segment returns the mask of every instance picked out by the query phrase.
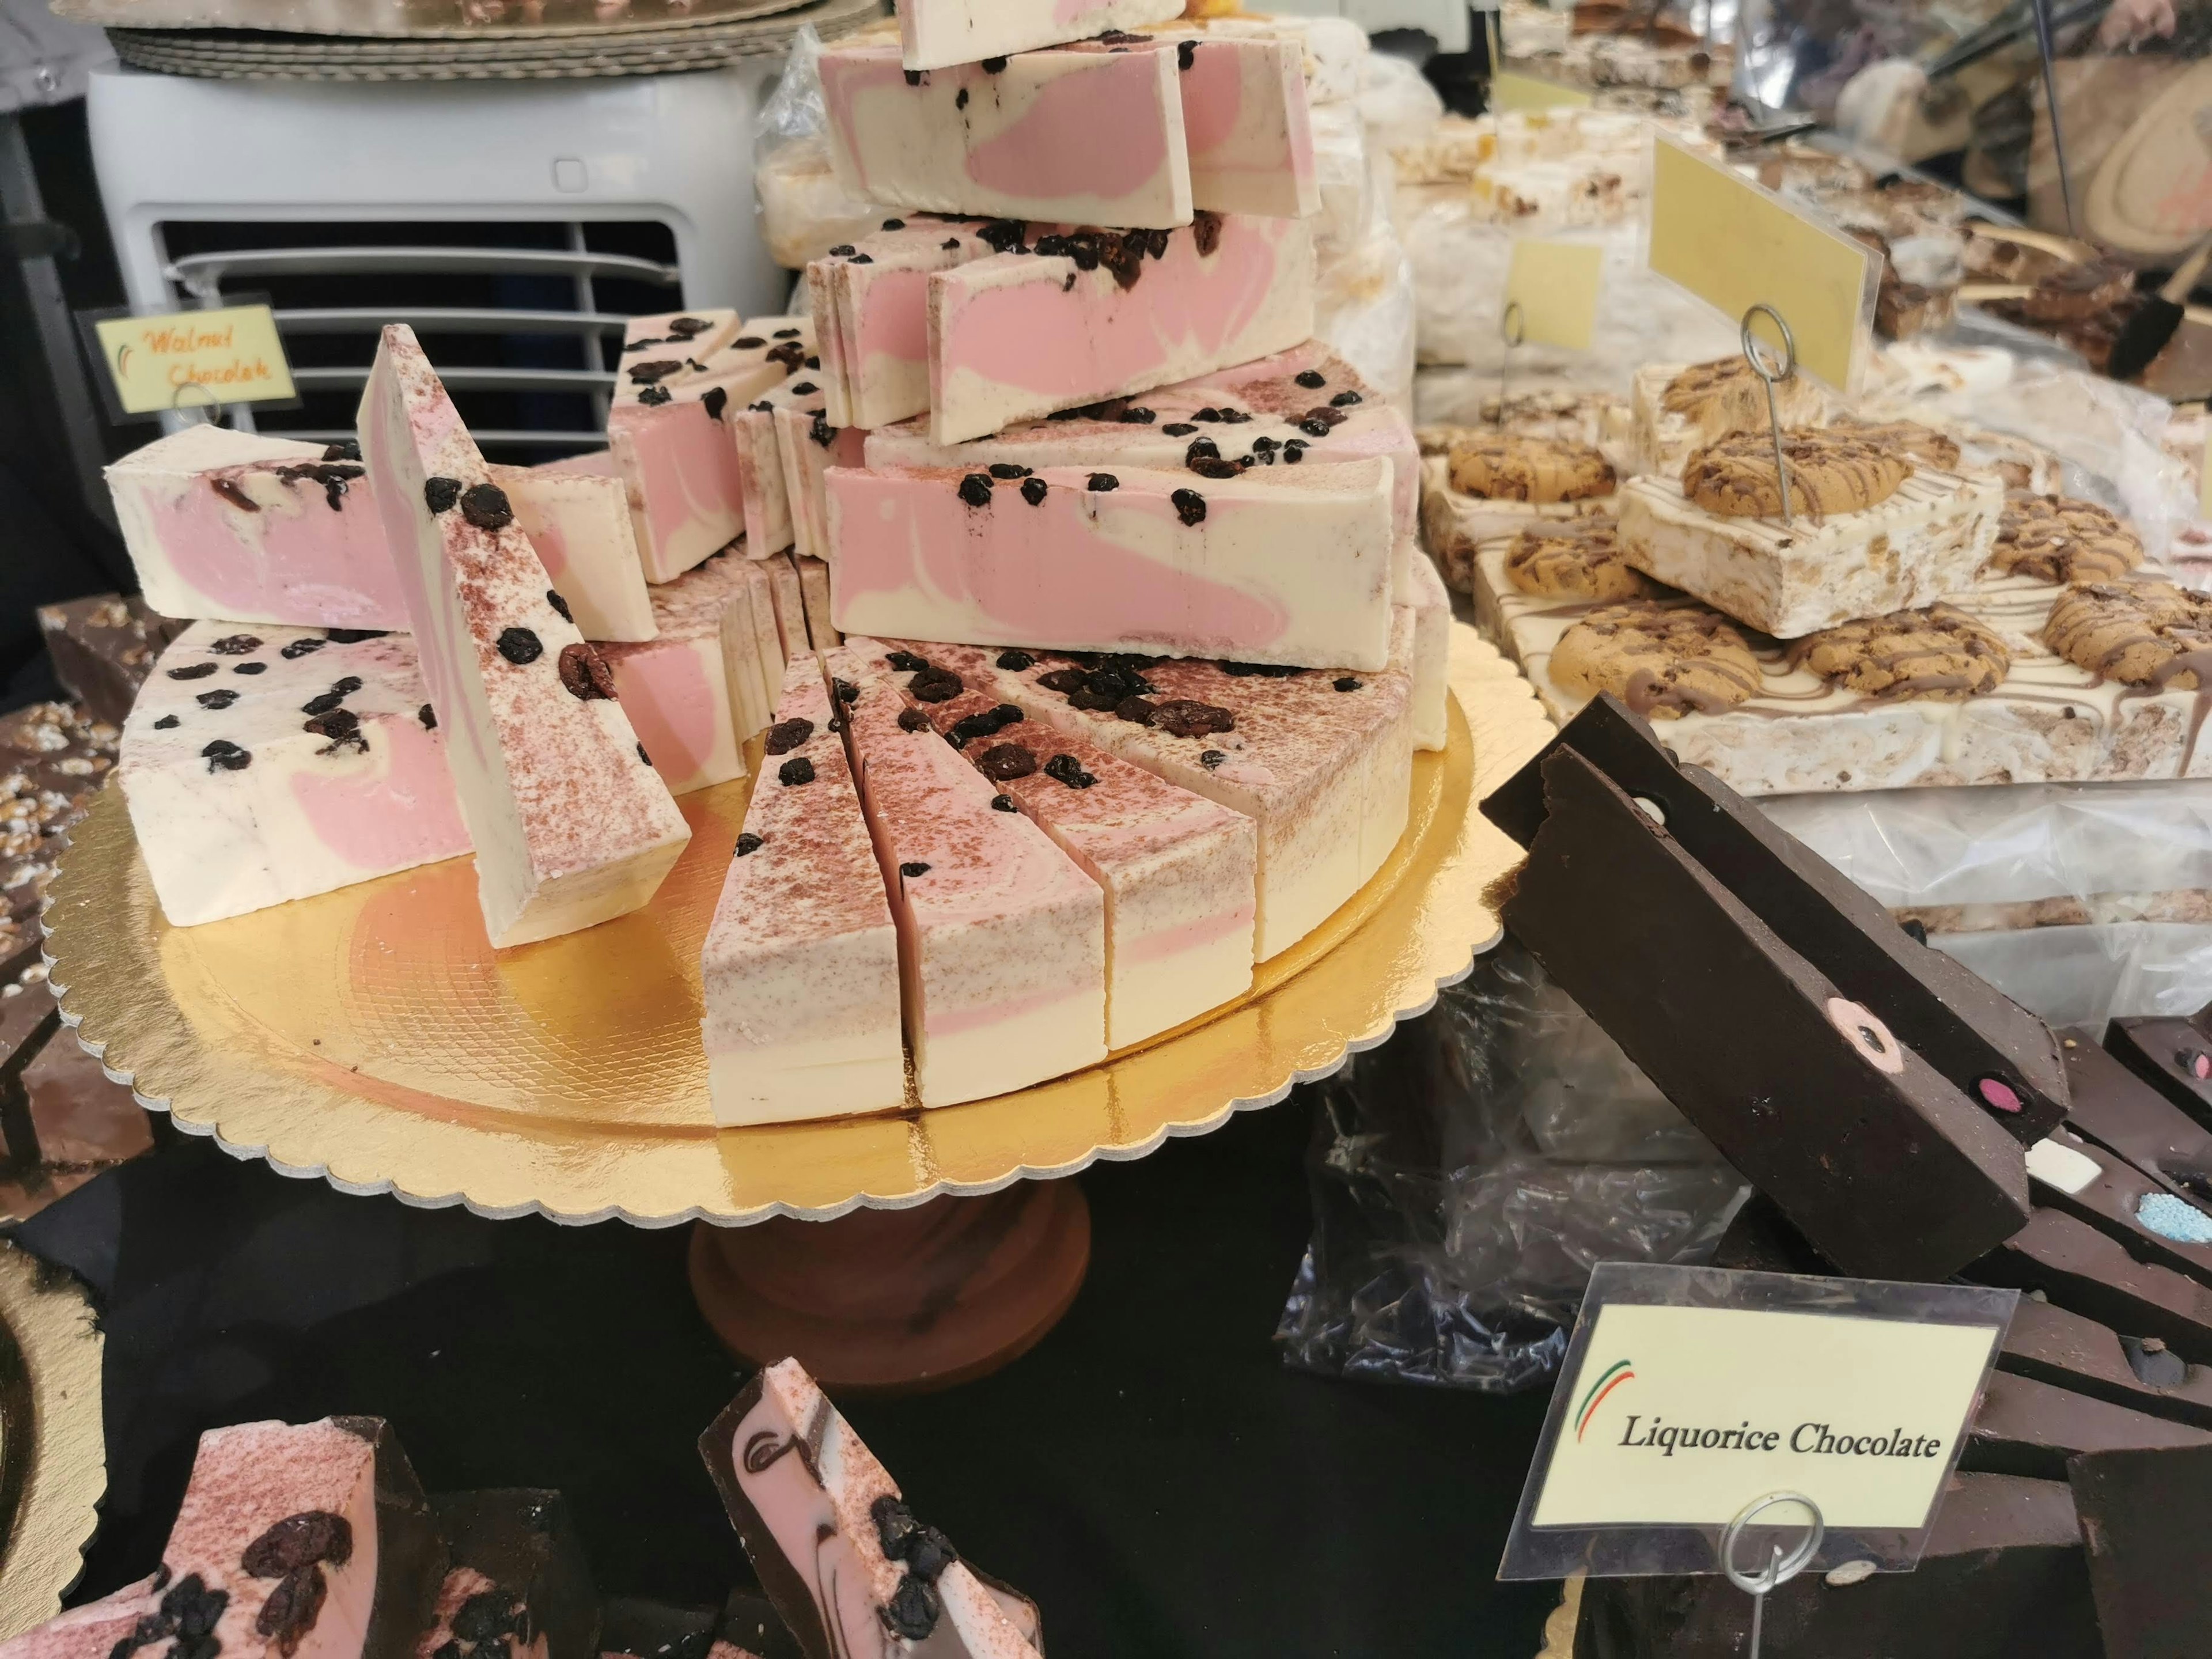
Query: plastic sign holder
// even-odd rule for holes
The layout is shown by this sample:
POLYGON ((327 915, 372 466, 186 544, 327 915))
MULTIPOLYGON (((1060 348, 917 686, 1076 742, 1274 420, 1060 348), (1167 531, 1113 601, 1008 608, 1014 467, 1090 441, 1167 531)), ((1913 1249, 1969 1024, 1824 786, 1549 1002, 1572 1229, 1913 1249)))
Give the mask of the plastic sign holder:
POLYGON ((1495 424, 1502 430, 1505 424, 1509 396, 1510 374, 1514 349, 1522 343, 1525 337, 1522 307, 1517 301, 1509 300, 1503 308, 1499 327, 1501 341, 1499 392, 1495 424))
POLYGON ((1594 1271, 1498 1571, 1500 1579, 1723 1573, 1772 1589, 1792 1572, 1864 1563, 1881 1571, 1915 1567, 2018 1297, 2017 1291, 1724 1271, 1701 1267, 1606 1262, 1594 1271))

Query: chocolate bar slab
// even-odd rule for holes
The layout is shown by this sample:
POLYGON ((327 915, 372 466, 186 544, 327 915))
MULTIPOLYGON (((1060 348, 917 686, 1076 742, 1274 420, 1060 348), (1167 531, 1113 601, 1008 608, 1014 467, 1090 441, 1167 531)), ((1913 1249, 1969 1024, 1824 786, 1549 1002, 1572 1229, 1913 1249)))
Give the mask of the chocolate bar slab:
POLYGON ((2167 1267, 2212 1285, 2212 1215, 2114 1154, 2063 1128, 2029 1151, 2027 1162, 2035 1202, 2069 1213, 2118 1240, 2137 1261, 2167 1267))
POLYGON ((533 1632, 544 1639, 542 1659, 592 1659, 599 1651, 599 1599, 562 1493, 542 1489, 495 1489, 438 1495, 432 1503, 454 1567, 468 1569, 487 1579, 511 1602, 506 1616, 519 1649, 528 1649, 533 1632))
POLYGON ((83 705, 93 719, 119 727, 160 652, 186 624, 152 611, 139 597, 106 594, 40 607, 38 619, 57 680, 83 705))
POLYGON ((2121 1018, 2112 1021, 2106 1034, 2105 1047, 2118 1059, 2198 1122, 2212 1127, 2212 1041, 2198 1025, 2208 1018, 2206 1010, 2190 1019, 2160 1017, 2121 1018))
POLYGON ((2182 1273, 2132 1259, 2124 1245, 2062 1211, 2038 1206, 2027 1225, 1972 1267, 1967 1276, 1978 1282, 2043 1292, 2052 1304, 2133 1336, 2156 1338, 2189 1363, 2212 1365, 2212 1291, 2182 1273))
POLYGON ((1873 1011, 1891 1033, 2027 1146, 2045 1136, 2064 1115, 2069 1087, 2057 1040, 2045 1024, 1957 962, 1902 932, 1883 906, 1702 768, 1680 766, 1647 723, 1608 694, 1587 705, 1546 749, 1480 804, 1483 813, 1524 847, 1532 847, 1548 809, 1543 786, 1552 757, 1564 749, 1577 753, 1629 796, 1654 804, 1668 832, 1690 858, 1789 947, 1832 981, 1841 995, 1873 1011))
MULTIPOLYGON (((85 1051, 73 1032, 57 1029, 25 1066, 19 1081, 34 1144, 33 1154, 40 1164, 51 1166, 104 1165, 124 1162, 150 1149, 153 1136, 146 1111, 138 1105, 131 1089, 109 1079, 100 1060, 85 1051)), ((53 1000, 42 985, 27 988, 21 995, 53 1000)))
POLYGON ((2089 1578, 2107 1659, 2201 1659, 2212 1650, 2212 1447, 2174 1450, 2113 1449, 2086 1452, 2070 1461, 2068 1471, 2085 1544, 2089 1578))
MULTIPOLYGON (((2102 1659, 2094 1604, 2071 1495, 2063 1483, 1971 1472, 1953 1476, 1917 1571, 1908 1573, 1808 1572, 1767 1596, 1763 1633, 1765 1659, 2102 1659)), ((1751 1600, 1721 1576, 1590 1579, 1584 1584, 1574 1659, 1705 1659, 1747 1652, 1751 1600)))
POLYGON ((2212 1133, 2161 1091, 2088 1036, 2069 1036, 2062 1046, 2069 1081, 2069 1122, 2073 1128, 2164 1183, 2174 1193, 2202 1200, 2212 1200, 2212 1133))
POLYGON ((726 1644, 753 1659, 803 1659, 801 1650, 770 1601, 757 1591, 734 1589, 726 1601, 716 1632, 717 1644, 726 1644))
POLYGON ((2017 1305, 1996 1364, 2000 1370, 2136 1411, 2212 1431, 2212 1367, 2189 1364, 2159 1339, 2125 1336, 2100 1323, 2049 1303, 2024 1296, 2017 1305))
POLYGON ((1711 1265, 1726 1269, 1775 1273, 1804 1276, 1835 1276, 1835 1268, 1819 1255, 1774 1205, 1762 1194, 1753 1191, 1739 1209, 1716 1246, 1711 1265))
POLYGON ((1968 1432, 1958 1467, 1973 1472, 2010 1474, 2055 1480, 2065 1478, 2067 1459, 2077 1453, 2119 1448, 2212 1445, 2212 1431, 2141 1412, 2002 1370, 1990 1375, 1968 1432))
POLYGON ((376 1590, 362 1650, 364 1659, 413 1659, 416 1639, 426 1626, 449 1563, 432 1507, 398 1437, 386 1420, 367 1417, 333 1416, 331 1424, 368 1443, 374 1453, 376 1590))
POLYGON ((1563 988, 1754 1185, 1771 1198, 1818 1252, 1849 1274, 1875 1278, 1941 1279, 1989 1251, 2027 1222, 2028 1208, 2023 1150, 2008 1132, 1748 910, 1624 792, 1574 749, 1560 746, 1543 763, 1547 812, 1502 912, 1504 922, 1563 988))
POLYGON ((624 1659, 706 1659, 717 1638, 719 1615, 713 1608, 679 1607, 639 1598, 610 1598, 601 1607, 599 1646, 603 1656, 623 1656, 624 1659))

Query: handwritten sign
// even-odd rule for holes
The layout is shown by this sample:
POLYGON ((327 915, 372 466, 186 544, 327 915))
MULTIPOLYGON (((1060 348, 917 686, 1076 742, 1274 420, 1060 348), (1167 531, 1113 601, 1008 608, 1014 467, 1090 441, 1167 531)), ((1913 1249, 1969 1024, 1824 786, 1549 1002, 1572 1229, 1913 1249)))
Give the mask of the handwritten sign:
POLYGON ((1696 295, 1735 323, 1754 304, 1770 304, 1785 318, 1795 339, 1799 365, 1840 392, 1853 394, 1870 352, 1872 303, 1880 276, 1879 260, 1869 247, 1812 219, 1724 165, 1689 150, 1662 136, 1654 140, 1649 268, 1696 295))
POLYGON ((1554 83, 1528 76, 1500 70, 1491 78, 1487 107, 1493 112, 1532 111, 1571 107, 1589 107, 1594 101, 1594 94, 1589 91, 1554 83))
POLYGON ((1577 351, 1589 348, 1601 280, 1602 247, 1597 244, 1522 239, 1513 244, 1504 303, 1519 305, 1522 339, 1577 351))
POLYGON ((135 415, 228 404, 289 402, 297 396, 270 307, 265 305, 244 305, 214 310, 198 310, 153 316, 118 316, 96 319, 91 325, 123 413, 135 415))

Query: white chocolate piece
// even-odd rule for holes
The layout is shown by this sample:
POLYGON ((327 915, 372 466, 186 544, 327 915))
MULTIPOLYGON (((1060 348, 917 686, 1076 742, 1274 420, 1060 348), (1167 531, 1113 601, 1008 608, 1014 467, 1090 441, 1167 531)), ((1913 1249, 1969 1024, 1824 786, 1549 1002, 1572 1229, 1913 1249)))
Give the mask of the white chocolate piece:
POLYGON ((552 584, 570 606, 574 621, 588 640, 632 642, 653 638, 653 614, 624 487, 605 451, 526 468, 493 465, 491 478, 505 490, 552 584))
POLYGON ((775 714, 778 722, 808 721, 808 733, 766 757, 746 813, 741 851, 731 864, 702 953, 703 1036, 716 1123, 726 1127, 893 1109, 903 1103, 905 1086, 896 933, 842 739, 830 727, 834 712, 817 659, 809 654, 790 663, 775 714))
POLYGON ((1301 48, 1287 38, 1203 36, 1182 48, 1179 78, 1193 204, 1199 210, 1291 217, 1308 217, 1320 211, 1321 198, 1301 48))
POLYGON ((605 667, 575 628, 550 604, 544 569, 519 526, 475 524, 459 503, 433 513, 424 493, 427 478, 496 492, 487 466, 408 327, 386 328, 359 416, 362 450, 405 592, 429 700, 447 734, 447 758, 477 858, 480 904, 493 945, 504 948, 576 930, 639 908, 649 900, 690 838, 690 830, 661 780, 640 757, 637 736, 617 700, 593 693, 605 667))
POLYGON ((392 633, 342 642, 319 630, 197 622, 165 649, 125 724, 118 775, 155 890, 170 925, 188 927, 327 891, 471 850, 447 763, 447 732, 422 718, 428 705, 410 638, 392 633))
POLYGON ((806 266, 806 282, 818 342, 824 410, 830 425, 841 428, 878 427, 927 412, 929 407, 927 281, 929 274, 996 254, 998 248, 981 236, 982 222, 920 220, 909 222, 893 218, 845 251, 813 260, 806 266))
POLYGON ((752 659, 750 602, 738 560, 726 555, 711 558, 678 579, 652 589, 657 635, 647 642, 603 644, 599 652, 612 672, 616 692, 654 768, 676 795, 745 775, 744 761, 732 687, 732 673, 748 672, 752 659))

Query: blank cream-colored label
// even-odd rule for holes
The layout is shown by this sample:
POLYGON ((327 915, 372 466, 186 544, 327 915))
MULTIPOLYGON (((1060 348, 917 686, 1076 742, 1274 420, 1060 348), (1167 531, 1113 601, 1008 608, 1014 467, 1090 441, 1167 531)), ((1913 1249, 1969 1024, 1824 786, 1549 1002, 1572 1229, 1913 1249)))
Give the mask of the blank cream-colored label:
POLYGON ((219 309, 100 319, 93 325, 124 412, 133 415, 231 404, 291 401, 296 393, 270 306, 247 305, 219 309))
POLYGON ((1601 283, 1602 248, 1597 244, 1520 239, 1513 243, 1506 295, 1506 303, 1520 305, 1521 337, 1525 342, 1548 344, 1571 350, 1589 349, 1601 283))
POLYGON ((1492 77, 1487 107, 1495 112, 1529 111, 1558 108, 1589 107, 1594 102, 1593 94, 1588 91, 1510 71, 1500 71, 1492 77))
POLYGON ((1723 1525, 1756 1498, 1782 1490, 1811 1496, 1829 1528, 1916 1528, 1926 1524, 2000 1332, 1996 1326, 1948 1325, 1818 1314, 1613 1304, 1601 1309, 1577 1375, 1563 1382, 1569 1406, 1532 1518, 1533 1526, 1723 1525))

